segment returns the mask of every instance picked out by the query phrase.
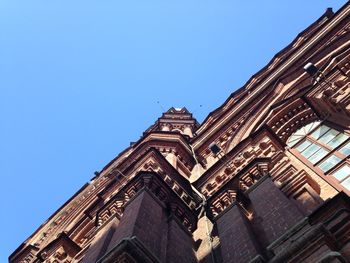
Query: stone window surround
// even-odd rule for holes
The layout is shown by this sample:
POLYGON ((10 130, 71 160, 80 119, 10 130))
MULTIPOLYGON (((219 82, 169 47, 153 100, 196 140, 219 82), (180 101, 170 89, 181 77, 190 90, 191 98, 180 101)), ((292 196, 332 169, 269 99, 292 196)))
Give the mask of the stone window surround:
MULTIPOLYGON (((350 195, 350 190, 341 185, 341 182, 349 178, 348 176, 341 181, 338 180, 332 175, 344 166, 346 165, 350 165, 350 155, 345 155, 339 152, 338 150, 348 143, 350 143, 350 131, 347 131, 342 127, 331 122, 327 120, 324 120, 314 127, 305 135, 298 142, 291 146, 287 146, 287 149, 302 162, 307 166, 313 170, 319 175, 336 189, 339 191, 343 191, 350 195), (325 125, 332 129, 336 130, 349 136, 349 138, 336 147, 332 149, 327 144, 320 142, 309 135, 311 135, 320 125, 325 125), (320 146, 329 152, 322 158, 313 164, 296 149, 302 143, 307 139, 320 146), (342 160, 340 161, 329 169, 324 172, 319 166, 323 162, 332 155, 334 155, 342 160)), ((307 126, 306 124, 300 128, 307 126)))

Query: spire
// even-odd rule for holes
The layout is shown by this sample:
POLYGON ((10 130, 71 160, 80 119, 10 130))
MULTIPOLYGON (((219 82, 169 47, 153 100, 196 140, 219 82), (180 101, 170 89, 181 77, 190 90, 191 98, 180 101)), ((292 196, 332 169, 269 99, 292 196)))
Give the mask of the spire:
POLYGON ((179 132, 192 138, 194 133, 197 128, 198 128, 199 124, 189 111, 185 107, 177 108, 171 107, 169 110, 162 114, 162 115, 156 122, 156 123, 146 130, 146 133, 154 131, 160 131, 179 132))

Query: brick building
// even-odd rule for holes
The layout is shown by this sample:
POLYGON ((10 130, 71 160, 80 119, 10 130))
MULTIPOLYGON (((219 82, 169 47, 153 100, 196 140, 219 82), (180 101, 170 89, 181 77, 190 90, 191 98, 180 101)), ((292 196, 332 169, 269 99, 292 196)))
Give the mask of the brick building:
POLYGON ((143 135, 141 139, 122 152, 99 172, 27 239, 9 258, 9 262, 79 262, 83 263, 132 262, 206 262, 350 262, 350 256, 350 131, 350 4, 348 3, 335 13, 330 10, 297 36, 293 42, 274 57, 269 64, 249 79, 245 85, 236 91, 218 108, 209 114, 202 124, 198 123, 185 108, 170 108, 143 135))

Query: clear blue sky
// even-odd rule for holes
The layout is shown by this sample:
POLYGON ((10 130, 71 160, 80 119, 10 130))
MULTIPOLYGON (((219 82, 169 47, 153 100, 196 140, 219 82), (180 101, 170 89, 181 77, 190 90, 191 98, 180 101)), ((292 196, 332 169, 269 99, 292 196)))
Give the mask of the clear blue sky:
POLYGON ((0 262, 6 262, 8 255, 15 249, 42 223, 100 169, 133 141, 138 140, 140 136, 163 112, 157 101, 165 108, 186 106, 201 122, 209 112, 222 104, 229 94, 241 86, 280 50, 293 40, 296 35, 323 14, 326 8, 330 6, 336 10, 347 1, 292 0, 288 1, 179 0, 175 1, 147 0, 94 0, 50 0, 0 0, 0 163, 2 187, 0 193, 1 211, 0 262))

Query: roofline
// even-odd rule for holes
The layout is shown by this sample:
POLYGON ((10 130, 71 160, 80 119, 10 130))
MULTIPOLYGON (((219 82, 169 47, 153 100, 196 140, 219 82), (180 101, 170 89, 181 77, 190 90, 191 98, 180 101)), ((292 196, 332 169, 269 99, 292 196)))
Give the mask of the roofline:
MULTIPOLYGON (((224 102, 224 103, 217 108, 211 112, 209 114, 204 120, 198 128, 197 131, 201 129, 205 125, 209 118, 218 113, 224 108, 229 101, 240 93, 244 92, 246 88, 253 80, 257 78, 257 76, 261 75, 266 72, 270 65, 272 65, 274 61, 282 55, 287 53, 290 49, 298 40, 302 36, 313 27, 323 20, 325 18, 329 19, 339 13, 347 4, 344 6, 335 13, 334 14, 331 8, 327 8, 324 14, 309 26, 297 35, 292 41, 292 42, 285 47, 273 56, 271 60, 262 68, 257 72, 249 78, 249 79, 244 85, 233 92, 230 95, 224 102)), ((205 133, 205 129, 196 137, 195 137, 193 141, 196 141, 198 137, 205 133)), ((225 114, 222 111, 221 114, 215 118, 214 123, 218 119, 220 115, 225 114)), ((279 65, 284 62, 285 58, 277 63, 279 65)), ((319 27, 316 31, 318 31, 319 27)), ((248 92, 248 90, 245 91, 248 92)))

